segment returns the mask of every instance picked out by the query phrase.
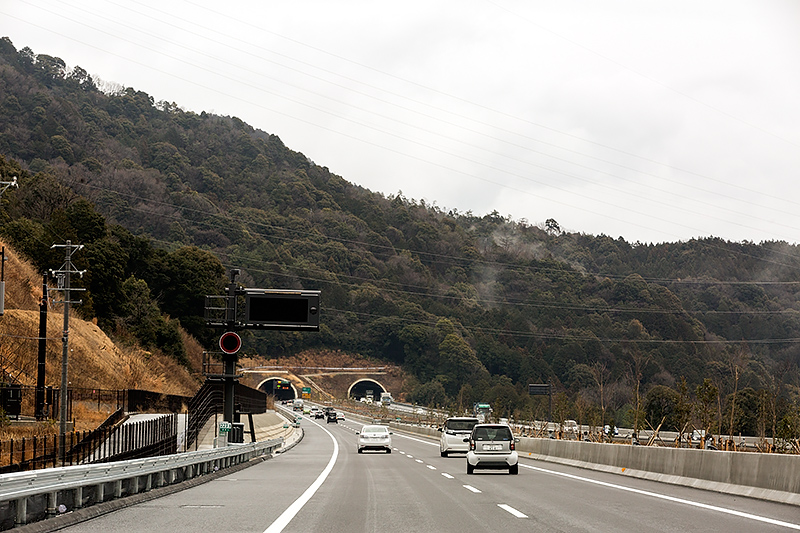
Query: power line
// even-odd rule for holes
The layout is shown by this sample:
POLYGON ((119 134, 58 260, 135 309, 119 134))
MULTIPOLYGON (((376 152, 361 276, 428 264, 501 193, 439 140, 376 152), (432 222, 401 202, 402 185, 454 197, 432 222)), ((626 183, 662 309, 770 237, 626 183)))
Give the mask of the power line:
MULTIPOLYGON (((421 157, 417 157, 399 150, 390 149, 389 147, 380 145, 369 140, 351 135, 345 133, 340 131, 336 131, 330 128, 327 128, 318 124, 313 124, 307 121, 302 120, 298 117, 295 117, 288 115, 277 109, 268 108, 264 106, 258 102, 247 102, 254 105, 268 109, 274 112, 282 114, 288 116, 293 119, 311 124, 316 127, 320 127, 327 130, 338 134, 343 136, 348 137, 363 143, 370 144, 379 148, 393 152, 406 157, 426 163, 449 171, 456 172, 460 174, 465 175, 472 178, 499 186, 514 191, 518 193, 527 194, 532 194, 522 189, 516 188, 506 184, 485 178, 481 176, 472 173, 466 172, 462 172, 458 170, 445 165, 434 162, 421 157)), ((609 215, 608 210, 600 211, 593 211, 589 209, 576 206, 573 203, 560 201, 554 198, 551 198, 550 201, 573 208, 577 208, 587 212, 593 213, 603 217, 608 218, 615 220, 622 221, 622 219, 609 215)), ((627 211, 647 216, 652 218, 652 215, 649 213, 639 212, 632 210, 626 206, 615 206, 617 211, 627 211)), ((499 170, 505 174, 509 175, 513 175, 520 178, 525 180, 532 181, 527 176, 517 173, 509 172, 505 170, 494 167, 495 169, 499 170)), ((254 88, 262 91, 265 89, 261 86, 254 86, 248 82, 244 80, 240 82, 245 85, 253 86, 254 88)), ((151 69, 159 71, 171 76, 174 76, 174 73, 161 71, 157 69, 153 69, 152 65, 146 65, 139 63, 151 69)), ((189 80, 184 80, 199 86, 201 86, 213 91, 220 92, 210 87, 199 84, 189 80)), ((81 24, 87 27, 92 27, 85 24, 85 22, 72 19, 76 24, 81 24)), ((211 70, 206 67, 202 65, 195 65, 196 68, 206 70, 211 70)), ((564 192, 568 192, 571 194, 576 194, 570 190, 556 187, 556 189, 562 190, 564 192)), ((542 182, 537 182, 548 187, 553 187, 552 183, 542 182)), ((329 110, 321 108, 315 108, 319 111, 325 113, 329 113, 329 110)), ((129 58, 117 55, 117 56, 132 62, 137 63, 136 61, 129 58)), ((390 135, 398 136, 392 132, 384 130, 380 130, 383 132, 390 135)), ((287 98, 292 99, 288 96, 275 93, 278 96, 282 98, 287 98)), ((738 222, 731 222, 734 224, 739 225, 745 227, 750 227, 738 222)), ((293 100, 302 105, 310 105, 305 102, 293 100)), ((345 120, 351 120, 349 117, 337 115, 341 118, 345 120)), ((119 38, 119 36, 114 34, 110 34, 109 32, 104 32, 116 38, 119 38)), ((698 229, 687 225, 682 225, 688 229, 698 229)), ((416 142, 412 139, 404 138, 403 139, 409 142, 416 142)), ((672 223, 676 223, 673 219, 667 220, 661 220, 672 223)), ((372 128, 373 127, 365 124, 360 124, 364 127, 372 128)), ((779 225, 783 225, 789 228, 794 229, 793 227, 785 225, 786 224, 779 223, 779 225)), ((656 228, 649 228, 657 231, 662 232, 664 231, 656 228)), ((473 161, 477 164, 485 165, 486 164, 477 161, 473 161)), ((761 193, 761 191, 756 191, 750 190, 750 192, 755 193, 761 193)), ((594 200, 596 198, 584 196, 585 198, 594 200)), ((141 46, 141 43, 135 42, 136 46, 141 46)), ((646 226, 640 224, 636 224, 637 226, 646 227, 646 226)), ((105 31, 100 29, 94 28, 98 31, 105 31)), ((221 16, 228 16, 226 15, 217 13, 221 16)), ((447 95, 453 98, 457 98, 451 95, 447 95)), ((752 203, 752 197, 748 200, 752 203)), ((216 74, 215 70, 210 72, 216 74)), ((780 198, 780 200, 787 200, 784 198, 780 198)), ((109 53, 106 49, 104 52, 109 53)), ((53 31, 48 29, 47 29, 47 31, 53 31)), ((71 37, 64 36, 71 39, 71 37)), ((435 90, 433 89, 427 88, 430 90, 435 90)), ((474 103, 473 103, 473 105, 479 105, 474 103)), ((496 109, 492 111, 497 112, 496 109)), ((625 192, 627 195, 627 191, 622 191, 625 192)), ((158 51, 162 53, 164 51, 158 51)), ((683 209, 679 207, 675 208, 683 209)), ((706 212, 706 216, 709 216, 706 212)), ((742 218, 740 216, 736 218, 742 218)), ((634 154, 628 154, 631 155, 636 155, 634 154)), ((242 22, 246 24, 246 22, 242 22)), ((243 101, 243 99, 239 99, 243 101)), ((551 155, 545 154, 549 156, 551 155)))
MULTIPOLYGON (((430 263, 457 264, 472 263, 495 267, 510 268, 527 271, 584 274, 578 271, 545 267, 526 267, 518 264, 498 261, 472 260, 457 256, 378 244, 332 236, 317 232, 292 229, 233 216, 229 213, 204 211, 160 200, 152 199, 86 183, 74 183, 75 186, 95 189, 116 194, 120 196, 141 200, 153 204, 171 207, 177 210, 197 214, 204 218, 211 217, 237 222, 246 225, 252 225, 306 237, 321 238, 332 241, 392 252, 405 251, 425 258, 430 263)), ((642 276, 644 281, 652 283, 686 284, 691 285, 799 285, 800 281, 779 281, 757 280, 749 281, 685 279, 681 278, 659 278, 642 276)), ((793 265, 772 260, 702 241, 697 239, 698 244, 704 247, 722 251, 787 268, 798 269, 800 265, 793 265)), ((265 238, 304 243, 319 246, 315 241, 255 233, 265 238)), ((616 274, 588 271, 584 273, 600 278, 619 279, 626 279, 630 274, 616 274)), ((772 255, 784 255, 789 258, 800 260, 800 254, 792 254, 770 250, 772 255)), ((130 209, 164 217, 168 215, 147 210, 131 205, 130 209)), ((188 222, 213 227, 210 221, 194 221, 183 218, 188 222)))
MULTIPOLYGON (((639 339, 617 338, 605 338, 587 335, 583 336, 571 334, 544 332, 517 331, 466 325, 460 323, 461 327, 468 331, 515 337, 554 340, 585 342, 645 344, 677 344, 700 345, 735 345, 744 343, 760 345, 793 344, 800 343, 800 338, 770 339, 742 339, 738 340, 712 339, 693 340, 673 339, 639 339)), ((324 308, 325 313, 329 311, 343 315, 354 315, 358 317, 377 318, 388 318, 403 322, 435 326, 440 318, 448 317, 439 317, 430 321, 411 319, 395 316, 390 316, 331 308, 324 308)))

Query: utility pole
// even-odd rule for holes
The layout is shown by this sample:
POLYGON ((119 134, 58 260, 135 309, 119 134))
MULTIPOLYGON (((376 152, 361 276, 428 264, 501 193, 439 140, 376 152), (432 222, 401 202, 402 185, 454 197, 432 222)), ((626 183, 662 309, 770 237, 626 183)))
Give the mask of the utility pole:
POLYGON ((18 176, 13 176, 15 177, 12 177, 11 181, 0 181, 0 197, 9 187, 13 187, 18 188, 17 177, 18 176))
POLYGON ((60 270, 50 272, 57 278, 57 290, 63 291, 64 297, 62 302, 64 306, 64 326, 62 340, 63 347, 60 398, 60 420, 61 458, 63 463, 65 456, 65 441, 67 418, 67 395, 68 383, 69 321, 69 307, 71 303, 81 304, 83 300, 71 301, 71 291, 82 291, 86 289, 71 288, 71 274, 78 274, 82 277, 84 271, 75 270, 71 261, 72 254, 82 249, 84 245, 73 245, 69 239, 65 245, 54 244, 50 248, 65 248, 65 261, 60 270))

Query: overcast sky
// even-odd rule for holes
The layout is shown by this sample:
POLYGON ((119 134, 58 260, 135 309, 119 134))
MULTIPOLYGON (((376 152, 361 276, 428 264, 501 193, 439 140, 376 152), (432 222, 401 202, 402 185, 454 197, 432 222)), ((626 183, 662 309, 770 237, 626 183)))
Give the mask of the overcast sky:
POLYGON ((537 225, 553 217, 564 230, 621 237, 630 242, 671 242, 712 235, 735 241, 800 240, 800 2, 793 0, 646 1, 638 0, 333 1, 83 0, 0 0, 0 36, 9 36, 17 48, 60 57, 71 67, 78 65, 100 80, 135 88, 188 110, 236 116, 255 127, 279 136, 286 145, 351 182, 386 195, 396 194, 480 216, 492 211, 537 225))

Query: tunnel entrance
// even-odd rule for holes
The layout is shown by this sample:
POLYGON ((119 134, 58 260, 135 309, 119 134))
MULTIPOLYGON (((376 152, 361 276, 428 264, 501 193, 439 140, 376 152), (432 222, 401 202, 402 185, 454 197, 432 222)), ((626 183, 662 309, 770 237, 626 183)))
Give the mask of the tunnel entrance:
POLYGON ((273 396, 276 401, 292 400, 298 397, 297 392, 291 382, 282 378, 268 378, 259 384, 258 389, 267 394, 273 396))
POLYGON ((379 401, 382 392, 388 392, 381 384, 376 381, 368 379, 362 379, 353 383, 348 390, 348 398, 359 400, 365 397, 371 396, 374 401, 379 401))

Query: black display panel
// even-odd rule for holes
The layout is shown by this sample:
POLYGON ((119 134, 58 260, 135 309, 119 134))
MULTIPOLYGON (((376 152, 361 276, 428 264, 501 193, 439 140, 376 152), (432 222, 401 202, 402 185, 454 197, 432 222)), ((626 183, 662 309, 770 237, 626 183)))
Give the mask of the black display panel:
POLYGON ((249 325, 264 326, 280 326, 287 329, 319 329, 319 291, 305 291, 300 293, 278 292, 246 292, 246 300, 245 323, 249 325))

